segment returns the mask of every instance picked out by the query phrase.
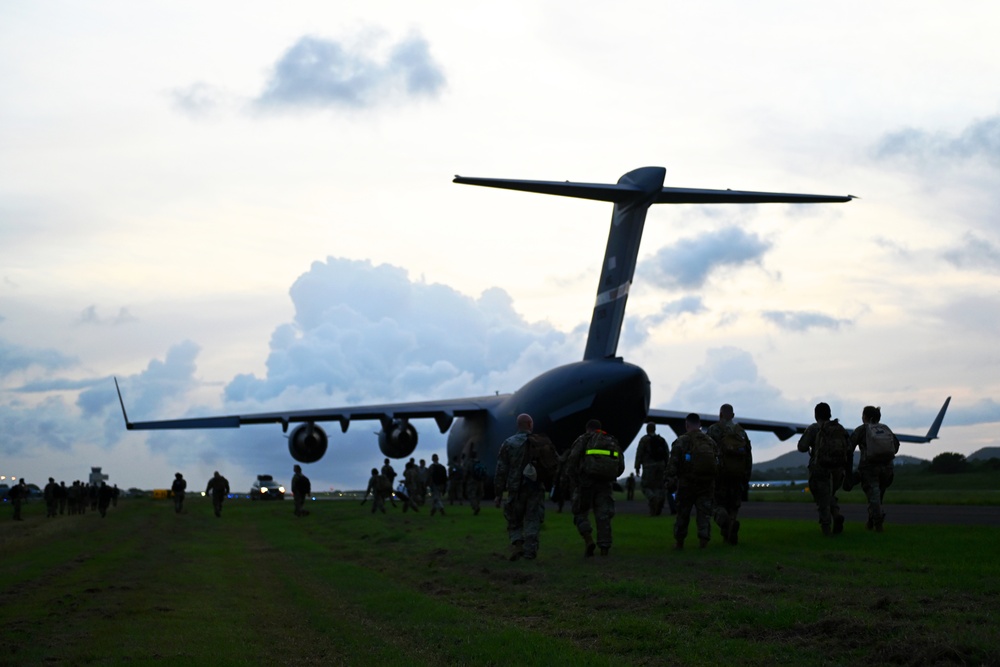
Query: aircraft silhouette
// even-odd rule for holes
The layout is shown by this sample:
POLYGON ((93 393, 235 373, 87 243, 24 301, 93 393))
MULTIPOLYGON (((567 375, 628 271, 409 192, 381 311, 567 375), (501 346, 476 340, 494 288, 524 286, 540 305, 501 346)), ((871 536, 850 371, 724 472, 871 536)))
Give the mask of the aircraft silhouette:
MULTIPOLYGON (((354 420, 379 420, 382 429, 377 433, 379 449, 387 457, 399 459, 410 456, 418 444, 418 433, 410 420, 432 418, 442 434, 448 431, 447 448, 449 462, 457 462, 471 444, 488 471, 493 469, 501 442, 514 432, 516 415, 528 412, 534 419, 534 432, 547 434, 561 451, 570 446, 592 417, 600 420, 604 429, 628 447, 646 421, 668 425, 678 434, 683 434, 686 412, 650 409, 650 382, 644 370, 617 357, 617 348, 647 212, 651 204, 845 203, 855 197, 663 187, 665 168, 643 167, 623 175, 616 184, 606 184, 455 177, 457 183, 605 201, 614 204, 608 240, 583 360, 552 369, 533 379, 513 393, 483 397, 209 417, 139 422, 129 422, 119 388, 118 393, 127 430, 236 428, 244 425, 278 423, 286 433, 290 424, 297 424, 288 436, 289 453, 297 462, 316 463, 327 451, 328 437, 320 422, 337 422, 344 433, 354 420)), ((769 431, 783 441, 805 430, 807 424, 740 418, 739 423, 748 430, 769 431)), ((901 442, 927 442, 937 437, 950 397, 925 436, 897 435, 901 442)), ((704 428, 717 421, 717 415, 701 414, 704 428)))

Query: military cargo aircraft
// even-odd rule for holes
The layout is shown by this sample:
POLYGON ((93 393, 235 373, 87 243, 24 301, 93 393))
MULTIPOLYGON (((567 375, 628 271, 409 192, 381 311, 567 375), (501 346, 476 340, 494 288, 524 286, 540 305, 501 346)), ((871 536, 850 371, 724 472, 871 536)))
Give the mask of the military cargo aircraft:
MULTIPOLYGON (((678 434, 683 433, 686 412, 650 409, 650 380, 644 371, 616 354, 647 212, 652 204, 679 204, 842 203, 852 201, 852 195, 838 196, 663 187, 666 170, 661 167, 643 167, 625 174, 614 184, 454 177, 456 183, 596 200, 613 203, 611 224, 583 359, 542 373, 513 393, 471 398, 285 411, 252 414, 137 422, 129 422, 119 388, 119 397, 128 430, 230 428, 256 424, 280 424, 284 432, 295 425, 288 436, 289 453, 297 462, 316 463, 328 449, 328 436, 321 424, 335 422, 344 433, 354 421, 377 420, 382 428, 377 434, 378 447, 385 456, 397 459, 409 457, 417 446, 418 434, 412 422, 416 419, 433 419, 442 434, 448 431, 447 450, 450 463, 458 461, 471 444, 489 471, 493 469, 501 442, 515 431, 515 416, 524 412, 533 416, 535 432, 547 434, 560 450, 567 448, 592 417, 600 420, 604 428, 627 447, 647 421, 668 425, 678 434)), ((772 432, 782 441, 804 431, 807 425, 742 417, 738 420, 746 429, 772 432)), ((925 436, 898 436, 902 442, 927 442, 936 437, 947 406, 947 400, 925 436)), ((702 423, 706 427, 718 420, 716 415, 702 414, 702 423)))

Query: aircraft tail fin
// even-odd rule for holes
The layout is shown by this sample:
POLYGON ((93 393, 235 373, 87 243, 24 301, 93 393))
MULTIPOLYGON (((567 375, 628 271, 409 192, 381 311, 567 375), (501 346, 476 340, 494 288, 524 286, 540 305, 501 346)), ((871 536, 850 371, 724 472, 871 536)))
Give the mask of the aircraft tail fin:
POLYGON ((897 435, 897 439, 901 442, 926 443, 938 438, 938 434, 948 407, 950 403, 951 397, 949 396, 945 401, 934 420, 926 435, 922 436, 897 435))
POLYGON ((632 283, 647 210, 654 203, 684 204, 755 203, 810 203, 849 202, 854 196, 839 196, 663 187, 666 170, 661 167, 644 167, 625 173, 616 184, 605 184, 465 177, 456 175, 453 182, 457 183, 595 200, 615 203, 613 215, 584 357, 588 360, 615 357, 624 317, 626 300, 632 283))

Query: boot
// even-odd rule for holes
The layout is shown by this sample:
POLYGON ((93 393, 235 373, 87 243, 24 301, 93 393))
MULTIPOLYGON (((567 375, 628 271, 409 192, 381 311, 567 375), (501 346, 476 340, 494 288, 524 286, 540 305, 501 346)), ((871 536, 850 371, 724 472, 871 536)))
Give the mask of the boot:
POLYGON ((832 534, 842 534, 845 521, 845 517, 842 515, 838 515, 834 517, 834 522, 832 530, 832 534))
POLYGON ((593 557, 596 549, 596 545, 591 535, 588 534, 584 536, 585 544, 585 557, 593 557))
POLYGON ((515 561, 519 559, 523 554, 523 540, 517 540, 512 544, 511 551, 509 558, 510 561, 515 561))
POLYGON ((830 524, 821 524, 821 529, 824 536, 829 536, 833 533, 832 532, 830 524))
POLYGON ((738 535, 740 527, 740 522, 737 520, 733 520, 730 526, 729 535, 729 544, 736 546, 738 543, 738 535))
POLYGON ((607 557, 609 554, 610 547, 600 547, 600 555, 603 557, 607 557))

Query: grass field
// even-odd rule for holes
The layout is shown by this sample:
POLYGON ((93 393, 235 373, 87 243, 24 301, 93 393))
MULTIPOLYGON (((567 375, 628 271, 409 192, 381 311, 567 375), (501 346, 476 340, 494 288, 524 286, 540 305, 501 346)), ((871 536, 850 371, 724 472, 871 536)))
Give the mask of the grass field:
POLYGON ((548 509, 538 561, 508 562, 504 519, 490 504, 475 518, 467 507, 450 507, 446 518, 395 511, 376 516, 353 501, 311 502, 311 516, 295 519, 290 503, 229 502, 219 520, 203 498, 189 498, 186 514, 175 515, 169 502, 141 499, 122 502, 103 521, 96 513, 46 520, 40 503, 28 505, 25 522, 0 524, 1 664, 43 664, 590 665, 697 665, 1000 664, 998 530, 980 527, 892 526, 883 534, 853 530, 835 538, 822 538, 813 521, 747 521, 735 549, 715 540, 705 549, 668 550, 672 519, 621 513, 615 520, 615 546, 610 557, 585 559, 570 516, 548 509))

